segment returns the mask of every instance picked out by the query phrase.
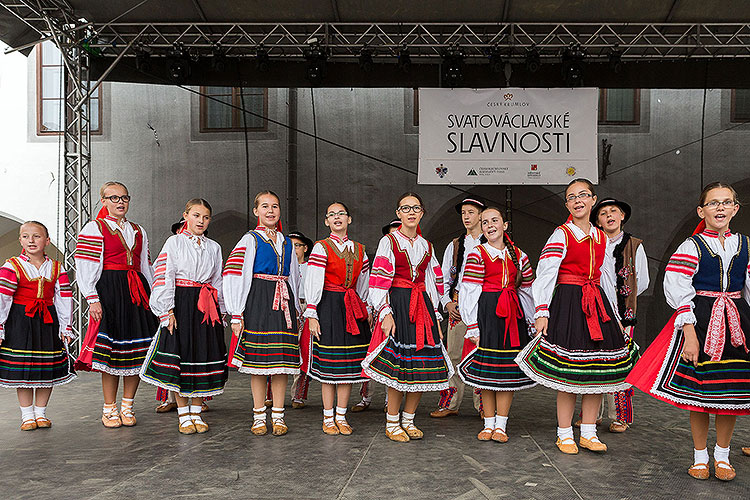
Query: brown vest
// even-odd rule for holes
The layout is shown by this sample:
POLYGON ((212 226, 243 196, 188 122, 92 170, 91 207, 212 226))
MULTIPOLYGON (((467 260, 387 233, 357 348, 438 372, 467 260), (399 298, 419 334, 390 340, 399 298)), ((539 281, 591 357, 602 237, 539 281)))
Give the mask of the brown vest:
POLYGON ((638 246, 642 244, 642 240, 634 237, 628 233, 624 233, 622 241, 616 245, 613 253, 615 258, 616 286, 617 301, 618 311, 621 318, 622 325, 626 327, 635 325, 637 321, 636 317, 637 295, 638 295, 636 269, 635 265, 636 253, 638 246))

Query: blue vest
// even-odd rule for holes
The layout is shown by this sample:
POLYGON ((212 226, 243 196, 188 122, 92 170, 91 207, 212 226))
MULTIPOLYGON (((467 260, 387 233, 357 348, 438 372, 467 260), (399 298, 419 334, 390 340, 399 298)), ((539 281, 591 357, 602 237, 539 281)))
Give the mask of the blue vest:
POLYGON ((261 274, 289 276, 290 272, 291 258, 294 253, 292 243, 290 239, 286 236, 282 249, 282 255, 279 256, 273 243, 267 240, 254 231, 249 232, 254 238, 256 242, 256 249, 253 267, 253 274, 261 274), (278 268, 282 266, 281 272, 278 268))
MULTIPOLYGON (((724 291, 724 275, 725 271, 721 258, 710 249, 703 238, 699 235, 690 236, 697 246, 699 254, 699 263, 698 270, 693 277, 692 283, 695 290, 706 291, 724 291)), ((737 252, 732 258, 728 275, 729 282, 726 291, 731 292, 741 291, 744 285, 748 261, 749 248, 748 237, 743 235, 739 235, 739 247, 737 252)))

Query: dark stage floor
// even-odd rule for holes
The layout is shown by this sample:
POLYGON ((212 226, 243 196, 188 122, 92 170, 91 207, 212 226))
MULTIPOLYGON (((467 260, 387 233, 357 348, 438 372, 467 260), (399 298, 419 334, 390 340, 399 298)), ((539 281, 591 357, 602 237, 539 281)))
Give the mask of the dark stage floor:
MULTIPOLYGON (((750 457, 741 456, 740 445, 750 445, 750 418, 739 418, 731 458, 739 477, 731 483, 692 480, 685 472, 693 457, 687 413, 637 393, 636 400, 636 425, 623 435, 615 435, 600 427, 600 437, 611 450, 600 457, 584 449, 578 456, 564 456, 555 448, 555 392, 540 387, 517 394, 508 427, 510 442, 503 444, 476 440, 481 423, 471 408, 468 392, 463 414, 436 421, 427 415, 437 402, 437 394, 425 395, 415 422, 425 431, 425 439, 405 444, 391 442, 384 436, 383 389, 378 385, 373 406, 365 413, 349 414, 355 433, 351 436, 329 436, 322 434, 320 392, 316 383, 311 384, 309 407, 299 410, 287 409, 288 436, 255 437, 251 433, 249 378, 233 372, 225 394, 214 400, 206 417, 212 429, 204 435, 179 436, 176 413, 159 415, 153 412, 155 387, 142 383, 136 402, 137 427, 106 430, 100 423, 101 395, 98 375, 83 373, 75 382, 55 390, 48 412, 54 428, 22 433, 15 391, 0 391, 0 497, 44 499, 73 498, 152 498, 417 499, 561 499, 750 498, 750 457)), ((711 452, 715 438, 713 431, 709 438, 711 452)))

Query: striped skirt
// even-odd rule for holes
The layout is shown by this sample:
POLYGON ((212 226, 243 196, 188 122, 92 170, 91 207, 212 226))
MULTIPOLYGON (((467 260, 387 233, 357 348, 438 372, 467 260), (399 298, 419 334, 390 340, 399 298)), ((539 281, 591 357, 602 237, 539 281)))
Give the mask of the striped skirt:
POLYGON ((371 335, 367 319, 357 321, 359 333, 355 336, 346 331, 346 312, 344 304, 344 292, 324 290, 317 309, 321 332, 319 339, 311 337, 310 360, 306 373, 312 378, 322 383, 335 384, 354 383, 368 380, 361 375, 361 364, 367 353, 371 335))
POLYGON ((448 388, 448 381, 455 371, 439 336, 437 323, 429 296, 423 292, 423 296, 433 322, 432 333, 435 345, 431 346, 426 343, 422 349, 417 350, 416 341, 416 325, 409 320, 409 312, 411 289, 393 287, 390 291, 390 303, 396 328, 395 334, 384 339, 370 352, 362 363, 363 373, 375 381, 400 391, 412 392, 440 391, 448 388))
POLYGON ((204 397, 222 394, 228 375, 228 368, 226 364, 226 349, 224 339, 224 328, 221 322, 211 324, 203 321, 204 312, 198 311, 199 287, 179 287, 175 288, 175 306, 174 311, 177 327, 171 335, 166 327, 161 327, 151 345, 140 373, 141 379, 160 388, 177 392, 183 397, 204 397))
POLYGON ((496 309, 501 292, 482 292, 479 299, 477 317, 480 334, 479 345, 462 360, 457 368, 460 378, 468 385, 482 389, 497 391, 516 391, 532 387, 537 384, 524 374, 516 363, 515 358, 521 350, 529 341, 528 326, 523 318, 513 318, 517 323, 520 347, 511 347, 511 338, 505 339, 505 325, 506 319, 497 316, 496 309))
MULTIPOLYGON (((152 312, 144 307, 135 305, 132 301, 128 282, 127 271, 113 270, 104 270, 96 286, 103 312, 92 356, 91 369, 117 376, 127 376, 138 375, 159 324, 158 320, 152 312)), ((145 277, 138 273, 145 290, 150 291, 145 277)))
POLYGON ((616 392, 631 387, 625 380, 638 358, 638 345, 621 331, 609 303, 605 298, 603 305, 610 319, 607 323, 599 319, 603 340, 597 341, 591 339, 586 317, 581 306, 582 286, 559 283, 550 305, 550 317, 546 336, 540 335, 526 346, 515 359, 519 367, 531 379, 543 385, 562 392, 582 394, 598 394, 616 392))
POLYGON ((76 377, 73 371, 71 360, 59 336, 59 325, 54 306, 48 307, 54 322, 45 324, 40 312, 32 317, 25 316, 25 306, 12 303, 5 326, 5 338, 0 346, 0 387, 17 388, 47 388, 68 383, 76 377))
MULTIPOLYGON (((244 330, 233 353, 232 364, 241 372, 255 375, 298 374, 300 369, 299 334, 297 328, 297 313, 294 304, 290 301, 289 306, 292 323, 291 327, 287 326, 284 311, 272 309, 276 283, 258 278, 253 278, 244 313, 244 330)), ((288 292, 290 297, 294 296, 288 283, 283 284, 289 288, 288 292)))

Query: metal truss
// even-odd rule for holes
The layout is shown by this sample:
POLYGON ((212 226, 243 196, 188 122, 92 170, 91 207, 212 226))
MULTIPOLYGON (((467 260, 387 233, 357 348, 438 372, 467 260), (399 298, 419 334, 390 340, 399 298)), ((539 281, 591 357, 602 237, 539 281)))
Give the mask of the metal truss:
POLYGON ((486 56, 492 48, 500 49, 508 57, 524 57, 527 50, 536 49, 542 59, 559 58, 563 49, 579 44, 591 58, 607 58, 615 47, 623 59, 750 58, 750 24, 700 24, 554 23, 113 23, 99 26, 95 22, 92 27, 98 37, 91 46, 101 49, 104 56, 116 56, 137 38, 138 44, 151 49, 155 55, 162 55, 179 43, 196 54, 208 54, 219 45, 228 56, 253 56, 261 48, 271 57, 299 59, 313 40, 327 48, 329 57, 335 59, 350 59, 358 56, 365 45, 375 57, 395 57, 402 48, 408 47, 411 58, 434 59, 442 56, 446 48, 459 47, 467 58, 486 56))

